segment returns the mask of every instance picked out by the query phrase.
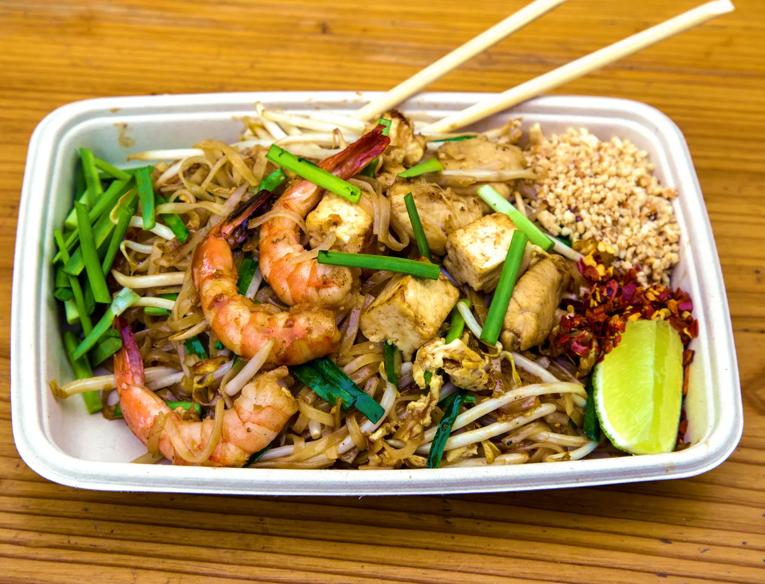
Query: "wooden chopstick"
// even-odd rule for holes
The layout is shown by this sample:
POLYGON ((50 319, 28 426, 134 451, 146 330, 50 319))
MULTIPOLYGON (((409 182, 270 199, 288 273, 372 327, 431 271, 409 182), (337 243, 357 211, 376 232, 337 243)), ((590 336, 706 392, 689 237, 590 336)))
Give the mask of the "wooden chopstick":
POLYGON ((493 95, 459 112, 452 114, 421 129, 422 133, 430 134, 450 132, 480 120, 554 88, 649 46, 720 15, 733 11, 734 7, 730 0, 713 0, 650 28, 587 55, 497 95, 493 95))
POLYGON ((429 84, 495 44, 509 35, 566 1, 567 0, 536 0, 470 40, 401 83, 384 94, 378 97, 357 111, 354 115, 363 120, 369 120, 376 117, 394 107, 429 84))

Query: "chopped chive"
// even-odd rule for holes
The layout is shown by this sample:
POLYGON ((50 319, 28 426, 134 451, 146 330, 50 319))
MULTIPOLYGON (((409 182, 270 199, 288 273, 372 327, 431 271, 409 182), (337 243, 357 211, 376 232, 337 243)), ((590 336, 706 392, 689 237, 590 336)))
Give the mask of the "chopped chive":
POLYGON ((193 354, 200 358, 202 360, 208 359, 208 353, 205 347, 197 335, 185 341, 184 346, 186 352, 193 354))
POLYGON ((531 221, 516 209, 514 205, 505 199, 490 185, 485 184, 478 188, 478 193, 481 199, 497 212, 507 215, 518 229, 525 233, 530 242, 548 251, 553 247, 554 243, 552 239, 544 233, 531 221))
POLYGON ((519 273, 528 239, 525 233, 519 229, 513 232, 511 241, 495 292, 480 336, 481 340, 491 345, 495 345, 498 340, 515 284, 519 273))
POLYGON ((217 340, 214 345, 215 349, 218 351, 220 351, 224 349, 225 347, 221 341, 219 340, 217 340))
POLYGON ((419 252, 422 257, 425 257, 432 262, 432 258, 426 234, 416 207, 412 192, 409 192, 404 198, 404 200, 419 252))
POLYGON ((151 177, 151 167, 146 166, 136 169, 135 176, 138 193, 141 206, 143 225, 143 230, 150 230, 156 225, 155 208, 155 200, 153 187, 151 177))
POLYGON ((583 422, 583 430, 586 437, 591 440, 596 441, 600 441, 600 435, 601 433, 599 421, 596 412, 594 397, 594 392, 590 378, 586 385, 587 399, 585 407, 585 412, 583 422))
POLYGON ((322 188, 330 191, 354 203, 358 203, 361 196, 361 191, 358 187, 332 174, 310 162, 294 155, 273 143, 267 154, 267 159, 276 164, 291 171, 322 188))
POLYGON ((113 355, 122 348, 122 343, 121 338, 117 335, 111 335, 107 333, 101 341, 100 340, 89 354, 90 361, 92 366, 95 367, 113 355))
POLYGON ((94 163, 97 168, 103 171, 108 175, 116 179, 124 181, 128 181, 131 177, 129 173, 116 167, 104 160, 96 157, 94 160, 94 163))
MULTIPOLYGON (((74 358, 75 347, 77 346, 77 340, 74 333, 70 330, 64 333, 63 340, 68 359, 72 368, 75 378, 80 379, 91 377, 93 374, 90 365, 86 359, 74 358)), ((89 414, 94 414, 102 409, 102 403, 99 391, 89 391, 82 394, 82 398, 89 414)))
POLYGON ((75 194, 80 193, 84 193, 87 187, 87 184, 85 179, 84 170, 81 158, 78 156, 75 163, 74 180, 74 186, 73 191, 75 194))
POLYGON ((140 298, 133 290, 126 288, 122 288, 114 297, 110 305, 102 317, 85 338, 76 348, 73 354, 73 359, 78 359, 93 348, 103 336, 107 333, 115 318, 121 314, 135 302, 140 298))
MULTIPOLYGON (((193 409, 197 415, 201 415, 201 406, 197 403, 186 401, 167 401, 166 404, 172 411, 180 408, 186 411, 193 409)), ((113 416, 115 419, 123 417, 121 406, 118 402, 114 407, 113 416)))
POLYGON ((394 344, 387 340, 384 344, 384 365, 386 376, 389 382, 398 387, 398 377, 401 359, 401 353, 394 344))
POLYGON ((435 158, 431 158, 416 165, 398 174, 399 177, 404 178, 413 178, 425 174, 435 172, 439 172, 443 170, 442 164, 435 158))
POLYGON ((439 468, 441 463, 445 448, 447 442, 451 433, 453 426, 466 395, 464 392, 460 391, 447 398, 443 407, 444 415, 439 423, 438 428, 430 447, 427 462, 428 468, 439 468))
POLYGON ((258 267, 258 262, 250 257, 245 257, 240 264, 238 272, 239 273, 238 280, 237 289, 240 294, 244 295, 247 291, 258 267))
MULTIPOLYGON (((462 337, 465 326, 465 322, 464 318, 456 306, 455 306, 452 312, 449 329, 445 338, 445 343, 448 344, 457 339, 462 337)), ((469 299, 463 299, 458 301, 459 302, 470 308, 471 303, 469 299)))
POLYGON ((65 318, 68 325, 73 325, 79 321, 80 315, 78 309, 75 304, 74 300, 68 300, 64 302, 65 318))
MULTIPOLYGON (((77 222, 76 217, 76 212, 73 206, 65 219, 64 224, 64 229, 76 229, 77 222)), ((80 193, 80 195, 75 197, 75 200, 88 204, 90 197, 90 191, 86 188, 82 190, 75 191, 75 193, 80 193)), ((54 261, 57 261, 57 258, 54 258, 54 261)))
MULTIPOLYGON (((108 214, 103 214, 93 226, 92 230, 95 241, 96 248, 100 249, 103 244, 107 239, 114 228, 114 226, 108 214)), ((66 261, 64 269, 69 273, 76 276, 80 274, 85 267, 84 259, 82 249, 81 235, 80 238, 80 245, 72 254, 68 261, 66 261)))
MULTIPOLYGON (((98 219, 100 219, 94 227, 94 232, 110 231, 110 222, 105 222, 101 216, 106 210, 110 211, 117 203, 127 189, 128 182, 125 181, 115 180, 98 199, 88 213, 89 219, 92 223, 98 219)), ((76 228, 76 209, 72 208, 72 214, 75 223, 71 226, 74 230, 65 239, 65 245, 67 250, 72 250, 75 245, 79 240, 79 232, 76 228)), ((54 263, 63 258, 60 250, 54 257, 54 263)), ((98 242, 98 232, 96 238, 98 242)))
MULTIPOLYGON (((165 224, 172 230, 177 240, 181 243, 185 243, 189 236, 189 231, 182 219, 177 214, 163 214, 159 216, 165 224)), ((168 202, 166 198, 159 195, 156 195, 155 199, 157 204, 163 204, 168 202)))
POLYGON ((430 389, 430 383, 432 379, 433 374, 432 371, 428 370, 424 372, 423 377, 424 381, 426 385, 426 388, 430 389))
POLYGON ((109 303, 111 299, 104 274, 101 270, 98 254, 98 249, 88 217, 88 211, 86 205, 77 201, 75 204, 77 215, 81 244, 80 248, 87 275, 96 301, 102 303, 109 303))
POLYGON ((282 185, 286 181, 287 177, 282 168, 278 168, 262 179, 256 191, 266 190, 272 193, 282 185))
POLYGON ((102 273, 106 274, 109 273, 116 257, 120 245, 124 239, 129 227, 130 220, 137 208, 137 200, 135 192, 131 192, 117 211, 117 223, 115 226, 105 254, 101 264, 102 273))
POLYGON ((384 126, 382 133, 383 136, 389 136, 390 131, 392 123, 392 120, 384 118, 379 118, 376 124, 384 126))
POLYGON ((61 288, 55 288, 53 294, 54 298, 60 301, 64 302, 73 299, 73 293, 70 287, 63 287, 61 288))
POLYGON ((83 300, 86 314, 91 315, 95 310, 95 301, 92 290, 86 278, 84 284, 82 288, 83 292, 83 300))
POLYGON ((324 378, 318 370, 314 367, 312 363, 309 363, 291 367, 290 372, 302 383, 308 387, 322 399, 329 403, 335 403, 337 398, 341 399, 343 406, 347 409, 353 401, 353 397, 342 389, 335 386, 324 378))
MULTIPOLYGON (((171 311, 163 308, 146 306, 148 307, 144 307, 144 314, 151 316, 170 316, 171 311)), ((168 293, 166 294, 160 294, 159 297, 166 299, 173 300, 177 299, 178 293, 168 293)))
POLYGON ((474 134, 472 135, 461 135, 447 138, 428 140, 429 142, 434 143, 456 142, 468 140, 473 139, 478 136, 474 134))
MULTIPOLYGON (((81 325, 84 333, 88 334, 92 328, 92 323, 89 317, 90 312, 87 309, 84 295, 78 277, 70 275, 61 268, 60 273, 65 274, 70 287, 81 325)), ((68 262, 69 256, 63 241, 63 235, 59 229, 54 229, 54 238, 59 248, 59 253, 61 253, 63 261, 68 262)))
POLYGON ((89 192, 88 201, 89 208, 103 191, 103 187, 95 164, 95 157, 92 150, 85 148, 80 148, 79 152, 88 192, 89 192))
POLYGON ((416 277, 438 280, 440 273, 440 268, 436 264, 402 258, 368 254, 355 254, 321 250, 318 255, 318 263, 323 264, 360 268, 409 274, 416 277))
POLYGON ((350 395, 353 400, 351 405, 373 422, 377 422, 384 414, 384 410, 373 398, 363 391, 333 362, 326 357, 315 360, 311 363, 320 374, 335 387, 350 395))

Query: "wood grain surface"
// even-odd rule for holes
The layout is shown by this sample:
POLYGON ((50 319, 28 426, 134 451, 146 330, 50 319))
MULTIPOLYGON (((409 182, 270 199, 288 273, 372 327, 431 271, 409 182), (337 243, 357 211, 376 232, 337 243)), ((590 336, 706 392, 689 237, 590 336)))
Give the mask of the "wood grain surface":
MULTIPOLYGON (((9 388, 9 314, 17 211, 28 140, 35 125, 51 109, 74 100, 100 96, 253 90, 388 88, 522 5, 520 1, 419 0, 257 1, 130 0, 87 2, 4 0, 0 3, 0 306, 0 582, 232 582, 237 580, 307 582, 405 581, 410 582, 703 582, 765 582, 765 99, 765 1, 737 0, 738 11, 570 84, 560 92, 625 97, 644 101, 664 111, 680 125, 690 145, 710 214, 725 275, 737 345, 745 408, 745 435, 732 457, 716 470, 689 480, 549 492, 445 497, 294 499, 103 493, 70 489, 42 480, 20 461, 11 434, 9 388)), ((622 2, 573 0, 436 83, 434 89, 500 91, 695 5, 695 0, 622 2)))

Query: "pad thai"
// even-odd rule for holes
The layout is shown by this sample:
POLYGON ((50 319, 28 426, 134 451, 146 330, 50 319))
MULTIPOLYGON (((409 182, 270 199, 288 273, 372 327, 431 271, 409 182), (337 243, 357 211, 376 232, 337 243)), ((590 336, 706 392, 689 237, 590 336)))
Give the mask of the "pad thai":
MULTIPOLYGON (((63 304, 64 342, 76 380, 50 384, 58 398, 82 393, 87 409, 124 423, 147 448, 143 462, 165 459, 175 464, 291 468, 430 468, 562 461, 617 454, 599 424, 605 414, 596 409, 592 378, 635 321, 665 321, 681 341, 683 391, 692 354, 687 345, 697 333, 689 295, 670 286, 671 269, 677 262, 679 231, 670 206, 674 193, 658 185, 644 156, 621 141, 601 142, 583 131, 547 139, 538 127, 524 132, 518 119, 483 132, 426 135, 417 132, 418 117, 392 111, 370 125, 336 112, 288 113, 258 106, 256 115, 244 119, 245 133, 236 145, 209 139, 188 149, 143 152, 132 156, 132 165, 118 167, 81 148, 73 211, 56 234, 55 295, 63 304)), ((684 430, 678 401, 671 449, 682 444, 684 430)))

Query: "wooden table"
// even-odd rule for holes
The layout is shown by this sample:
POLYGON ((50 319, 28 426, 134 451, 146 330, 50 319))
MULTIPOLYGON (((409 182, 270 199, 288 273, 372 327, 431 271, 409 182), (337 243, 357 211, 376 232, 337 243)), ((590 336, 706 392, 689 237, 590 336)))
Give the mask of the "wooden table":
MULTIPOLYGON (((765 2, 738 0, 739 11, 564 87, 563 92, 617 96, 646 101, 670 115, 683 129, 692 150, 714 228, 727 285, 740 365, 746 420, 744 438, 728 462, 703 476, 688 480, 549 492, 443 497, 292 499, 103 493, 75 490, 42 480, 20 461, 11 435, 9 389, 9 312, 17 209, 28 139, 37 122, 54 107, 78 99, 111 95, 294 89, 386 89, 514 10, 523 1, 361 2, 140 0, 85 2, 6 0, 0 4, 0 305, 4 306, 0 334, 0 582, 159 582, 236 580, 346 582, 390 580, 417 582, 457 581, 674 582, 720 581, 765 582, 765 190, 765 2)), ((692 6, 696 0, 623 2, 574 0, 437 83, 434 89, 500 91, 692 6)))

